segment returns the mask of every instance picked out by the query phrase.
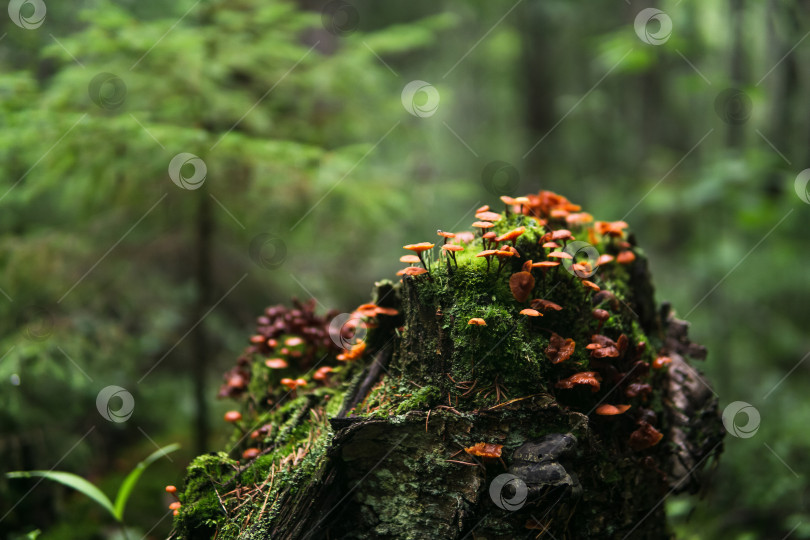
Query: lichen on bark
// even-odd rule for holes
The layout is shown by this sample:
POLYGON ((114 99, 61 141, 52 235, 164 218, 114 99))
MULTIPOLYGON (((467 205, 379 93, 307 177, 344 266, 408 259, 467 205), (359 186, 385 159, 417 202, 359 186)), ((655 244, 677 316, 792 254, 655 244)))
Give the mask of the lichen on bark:
POLYGON ((657 310, 646 259, 622 222, 597 222, 563 197, 544 192, 510 201, 498 217, 488 208, 478 212, 483 232, 439 239, 459 248, 412 246, 429 273, 409 269, 399 282, 376 283, 372 303, 361 306, 336 328, 329 323, 340 318, 315 315, 313 307, 299 304, 291 311, 273 307, 259 319, 257 333, 234 369, 228 372, 221 394, 239 399, 244 416, 230 452, 200 456, 190 465, 175 525, 175 538, 512 538, 549 533, 558 538, 665 538, 669 535, 662 500, 668 493, 699 490, 706 462, 720 453, 722 433, 715 397, 689 360, 705 357, 704 350, 688 341, 685 323, 676 320, 667 306, 657 310), (470 449, 481 442, 500 455, 482 458, 470 449), (539 452, 564 440, 565 452, 539 452), (264 363, 269 355, 285 362, 264 363))

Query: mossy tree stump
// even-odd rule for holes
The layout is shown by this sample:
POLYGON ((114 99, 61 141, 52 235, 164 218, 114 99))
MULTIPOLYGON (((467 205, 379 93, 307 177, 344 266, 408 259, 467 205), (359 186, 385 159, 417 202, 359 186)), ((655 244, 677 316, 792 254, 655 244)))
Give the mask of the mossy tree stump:
POLYGON ((417 248, 425 270, 408 270, 400 283, 381 282, 374 289, 374 303, 361 306, 330 336, 346 350, 338 351, 329 341, 330 316, 318 318, 311 306, 299 305, 294 309, 272 308, 259 319, 258 332, 234 369, 227 374, 223 394, 241 400, 244 418, 233 444, 241 462, 224 453, 201 456, 190 465, 176 525, 176 538, 528 538, 548 533, 553 538, 668 538, 663 501, 668 494, 700 489, 700 470, 721 450, 722 430, 714 395, 688 359, 703 359, 705 351, 687 339, 686 324, 674 318, 668 306, 657 308, 645 257, 621 222, 595 222, 565 198, 543 191, 526 199, 507 200, 507 211, 499 216, 484 208, 477 214, 495 239, 460 234, 448 241, 463 248, 456 251, 417 248), (481 318, 486 325, 468 323, 481 318))

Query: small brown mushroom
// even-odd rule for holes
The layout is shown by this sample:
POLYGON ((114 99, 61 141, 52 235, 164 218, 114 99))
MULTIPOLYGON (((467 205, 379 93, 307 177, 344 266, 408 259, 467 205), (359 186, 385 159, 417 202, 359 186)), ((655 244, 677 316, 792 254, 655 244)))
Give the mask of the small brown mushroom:
POLYGON ((575 341, 570 338, 566 339, 557 334, 552 332, 548 346, 545 350, 545 354, 553 364, 558 364, 570 358, 575 350, 575 341))
POLYGON ((566 379, 562 379, 555 384, 555 388, 568 389, 572 389, 576 385, 591 385, 591 391, 595 393, 599 391, 600 387, 601 376, 596 372, 581 372, 570 376, 566 379))
POLYGON ((633 262, 636 257, 632 251, 626 250, 620 252, 616 257, 616 262, 620 264, 629 264, 633 262))
POLYGON ((663 434, 654 428, 652 425, 645 421, 641 421, 638 428, 630 435, 628 443, 631 448, 636 451, 641 451, 656 445, 662 440, 663 434))
POLYGON ((538 311, 534 309, 528 308, 526 308, 522 310, 521 309, 520 314, 523 315, 533 317, 543 316, 543 314, 538 311))
POLYGON ((671 358, 667 356, 658 356, 652 363, 653 369, 660 369, 672 362, 671 358))
POLYGON ((598 325, 597 332, 600 332, 604 324, 610 318, 610 314, 607 310, 597 308, 592 311, 592 317, 598 321, 598 325))
POLYGON ((553 302, 543 299, 533 299, 530 304, 532 308, 539 309, 543 311, 549 310, 560 311, 564 308, 563 307, 553 302))
POLYGON ((253 447, 255 448, 249 448, 244 451, 242 455, 243 460, 244 459, 253 459, 257 457, 261 452, 260 449, 253 447))
POLYGON ((513 295, 518 302, 525 302, 530 296, 535 284, 535 280, 530 272, 521 271, 514 274, 510 277, 509 283, 510 289, 513 295))

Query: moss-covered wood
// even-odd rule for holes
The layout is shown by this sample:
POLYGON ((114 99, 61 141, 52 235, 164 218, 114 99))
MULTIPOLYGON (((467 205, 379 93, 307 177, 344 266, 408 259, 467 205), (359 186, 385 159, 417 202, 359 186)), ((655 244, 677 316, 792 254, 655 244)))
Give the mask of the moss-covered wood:
POLYGON ((452 240, 463 247, 452 259, 424 254, 430 273, 376 284, 373 306, 360 307, 369 333, 361 343, 347 344, 340 361, 326 351, 329 376, 314 379, 315 365, 306 373, 294 373, 300 351, 284 349, 291 368, 282 372, 266 367, 262 339, 241 358, 240 371, 250 382, 236 393, 243 403, 244 423, 234 438, 234 455, 214 454, 199 457, 190 465, 176 526, 177 538, 517 538, 549 533, 556 538, 668 538, 663 500, 668 493, 698 489, 705 462, 720 452, 721 430, 714 395, 689 361, 706 353, 687 339, 686 325, 673 317, 668 307, 657 309, 645 257, 621 224, 593 224, 579 212, 573 220, 574 205, 541 192, 537 203, 514 206, 490 228, 499 235, 524 228, 514 239, 501 241, 498 256, 475 256, 497 242, 452 240), (603 258, 599 268, 575 258, 566 266, 532 268, 526 261, 551 261, 573 241, 562 232, 559 248, 543 247, 551 235, 567 226, 578 241, 588 240, 603 258), (510 275, 530 271, 534 284, 524 303, 510 286, 510 275), (550 341, 556 333, 556 343, 574 340, 573 355, 559 362, 550 341), (480 442, 497 449, 498 457, 483 457, 467 450, 480 442), (281 376, 294 374, 307 382, 291 391, 280 384, 281 376), (570 376, 586 373, 592 384, 563 384, 570 376), (604 405, 629 405, 621 415, 607 415, 604 405), (543 309, 535 298, 559 305, 562 309, 543 309), (234 461, 249 446, 256 457, 234 461), (544 315, 520 314, 532 304, 544 315), (467 324, 473 318, 483 319, 487 325, 467 324))

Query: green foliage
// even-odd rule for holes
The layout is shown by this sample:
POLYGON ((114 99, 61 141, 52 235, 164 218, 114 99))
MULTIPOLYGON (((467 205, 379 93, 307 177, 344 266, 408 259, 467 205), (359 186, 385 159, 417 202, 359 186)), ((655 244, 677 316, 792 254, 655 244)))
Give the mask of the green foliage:
POLYGON ((124 511, 128 500, 138 480, 146 468, 151 464, 162 457, 180 448, 180 444, 171 444, 157 450, 136 465, 134 469, 129 473, 119 488, 114 503, 97 487, 82 477, 72 473, 60 471, 21 471, 5 473, 7 478, 21 478, 40 477, 63 484, 80 492, 93 500, 110 513, 117 522, 124 523, 124 511))

